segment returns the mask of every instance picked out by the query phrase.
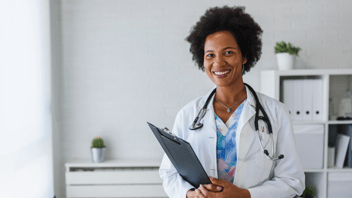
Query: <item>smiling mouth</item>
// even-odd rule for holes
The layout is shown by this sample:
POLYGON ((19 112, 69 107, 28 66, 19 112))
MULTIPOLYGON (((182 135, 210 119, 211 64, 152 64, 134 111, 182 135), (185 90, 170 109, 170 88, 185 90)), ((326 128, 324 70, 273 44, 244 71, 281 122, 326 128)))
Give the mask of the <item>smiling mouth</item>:
POLYGON ((215 71, 212 73, 218 76, 223 76, 229 73, 231 70, 228 70, 224 71, 215 71))

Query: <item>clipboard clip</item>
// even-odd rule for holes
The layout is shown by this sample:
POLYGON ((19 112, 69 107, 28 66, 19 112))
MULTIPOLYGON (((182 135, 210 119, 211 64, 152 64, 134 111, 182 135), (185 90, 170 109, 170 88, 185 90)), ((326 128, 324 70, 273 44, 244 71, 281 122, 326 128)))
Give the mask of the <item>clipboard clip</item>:
POLYGON ((170 134, 171 135, 173 135, 171 131, 166 127, 164 128, 162 128, 162 130, 170 134))

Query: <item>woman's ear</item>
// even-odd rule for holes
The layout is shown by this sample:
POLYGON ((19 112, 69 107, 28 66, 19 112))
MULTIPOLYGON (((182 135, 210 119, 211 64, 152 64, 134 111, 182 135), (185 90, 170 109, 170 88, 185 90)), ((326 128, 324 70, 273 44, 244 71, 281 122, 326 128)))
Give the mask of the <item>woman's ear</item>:
POLYGON ((245 64, 247 62, 247 58, 245 57, 244 56, 243 63, 241 64, 245 64))

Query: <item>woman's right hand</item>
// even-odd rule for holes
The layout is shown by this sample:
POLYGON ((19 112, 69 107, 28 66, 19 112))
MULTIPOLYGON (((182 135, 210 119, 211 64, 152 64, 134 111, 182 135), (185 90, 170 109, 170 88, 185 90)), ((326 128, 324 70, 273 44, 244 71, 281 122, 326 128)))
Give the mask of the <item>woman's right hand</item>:
MULTIPOLYGON (((196 189, 192 189, 188 191, 187 190, 186 198, 203 198, 205 197, 200 190, 196 189)), ((204 184, 203 186, 209 191, 216 192, 220 192, 222 191, 222 187, 217 185, 211 184, 204 184)))

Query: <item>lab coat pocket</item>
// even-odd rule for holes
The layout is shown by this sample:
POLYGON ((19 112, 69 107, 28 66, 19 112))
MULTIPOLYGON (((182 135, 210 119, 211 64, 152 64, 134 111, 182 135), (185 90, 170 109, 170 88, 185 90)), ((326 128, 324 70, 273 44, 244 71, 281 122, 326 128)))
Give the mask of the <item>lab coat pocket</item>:
POLYGON ((255 162, 258 168, 260 168, 270 170, 273 163, 272 164, 272 160, 268 159, 263 152, 261 148, 257 153, 255 158, 255 162))
MULTIPOLYGON (((257 138, 257 143, 258 147, 257 152, 255 158, 255 162, 257 166, 257 167, 265 169, 270 170, 273 164, 273 161, 267 158, 264 152, 259 143, 258 139, 257 138)), ((260 136, 262 140, 262 144, 264 149, 268 150, 269 154, 269 156, 272 156, 272 141, 267 133, 261 133, 260 136)))
POLYGON ((260 149, 257 153, 255 157, 255 163, 257 167, 257 170, 255 171, 256 179, 261 184, 269 179, 271 175, 271 170, 273 163, 270 159, 268 159, 262 151, 262 149, 260 149))

